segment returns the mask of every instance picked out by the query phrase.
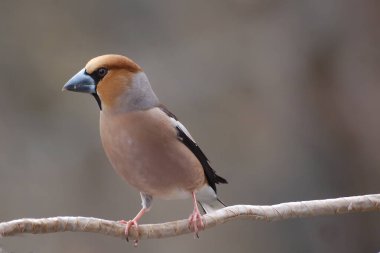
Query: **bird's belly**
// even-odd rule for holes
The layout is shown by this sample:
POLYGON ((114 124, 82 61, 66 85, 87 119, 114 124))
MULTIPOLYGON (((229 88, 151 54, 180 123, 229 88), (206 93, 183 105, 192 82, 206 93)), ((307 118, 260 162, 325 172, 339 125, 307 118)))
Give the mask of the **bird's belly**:
POLYGON ((192 164, 192 161, 188 161, 180 158, 181 154, 168 154, 164 147, 155 151, 151 150, 142 149, 138 143, 127 148, 125 148, 123 154, 109 155, 110 160, 116 171, 120 175, 130 184, 140 191, 151 195, 169 199, 174 198, 185 198, 189 196, 190 192, 201 186, 203 179, 196 173, 192 174, 193 168, 198 166, 198 164, 192 164))
POLYGON ((177 198, 186 198, 190 196, 191 192, 196 190, 204 185, 205 181, 203 169, 195 156, 187 148, 187 147, 177 140, 175 131, 167 133, 160 132, 155 129, 146 129, 142 130, 133 127, 133 123, 130 123, 123 131, 117 132, 110 129, 102 129, 102 142, 106 153, 112 165, 118 174, 130 184, 140 191, 153 196, 170 199, 177 198))
POLYGON ((168 200, 179 199, 186 199, 191 197, 191 191, 183 189, 178 188, 174 188, 172 189, 171 189, 164 194, 160 195, 157 195, 157 197, 168 200))

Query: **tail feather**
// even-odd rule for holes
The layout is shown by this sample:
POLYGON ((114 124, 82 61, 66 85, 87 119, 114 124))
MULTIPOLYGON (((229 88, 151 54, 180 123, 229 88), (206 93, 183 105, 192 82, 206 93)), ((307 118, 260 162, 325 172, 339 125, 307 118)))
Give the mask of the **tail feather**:
POLYGON ((225 207, 227 206, 218 198, 211 201, 203 202, 205 201, 200 201, 198 202, 203 210, 206 214, 216 211, 225 207))

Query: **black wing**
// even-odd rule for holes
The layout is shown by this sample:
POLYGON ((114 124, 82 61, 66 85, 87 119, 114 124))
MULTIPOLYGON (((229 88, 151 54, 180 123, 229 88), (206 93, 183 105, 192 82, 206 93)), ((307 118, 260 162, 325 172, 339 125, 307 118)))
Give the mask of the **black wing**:
POLYGON ((201 164, 204 170, 206 178, 208 182, 208 183, 215 192, 217 192, 216 188, 216 184, 223 183, 228 183, 227 180, 217 175, 215 170, 210 166, 209 161, 198 145, 178 126, 176 126, 178 133, 179 140, 187 146, 193 153, 197 158, 201 164))
MULTIPOLYGON (((226 179, 217 175, 215 170, 210 166, 208 158, 206 156, 200 148, 184 131, 179 125, 176 126, 178 137, 178 138, 197 158, 201 164, 204 170, 205 175, 208 183, 212 189, 216 192, 217 192, 216 188, 216 184, 222 183, 224 184, 228 183, 226 179)), ((176 120, 177 122, 177 119, 166 107, 160 106, 161 110, 167 114, 170 117, 176 120)))

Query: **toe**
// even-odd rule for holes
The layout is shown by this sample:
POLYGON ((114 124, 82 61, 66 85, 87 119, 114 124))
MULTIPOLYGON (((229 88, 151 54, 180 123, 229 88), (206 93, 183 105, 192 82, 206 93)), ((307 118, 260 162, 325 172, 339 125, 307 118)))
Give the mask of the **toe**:
MULTIPOLYGON (((128 242, 129 240, 129 231, 132 226, 135 226, 136 230, 138 227, 138 223, 136 221, 132 220, 131 220, 126 223, 125 232, 125 237, 128 242)), ((135 240, 135 245, 137 245, 137 241, 139 240, 135 240)))
POLYGON ((190 231, 194 232, 194 238, 199 238, 199 233, 198 235, 199 230, 203 230, 204 229, 204 225, 201 214, 194 213, 189 217, 188 222, 188 226, 190 231))

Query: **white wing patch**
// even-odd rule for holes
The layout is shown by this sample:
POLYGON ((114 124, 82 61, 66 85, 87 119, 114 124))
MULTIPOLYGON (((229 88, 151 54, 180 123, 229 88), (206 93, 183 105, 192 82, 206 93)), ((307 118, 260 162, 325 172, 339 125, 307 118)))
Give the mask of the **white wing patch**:
POLYGON ((189 132, 183 124, 179 121, 171 117, 169 117, 172 124, 174 128, 179 127, 194 143, 195 141, 189 132))

